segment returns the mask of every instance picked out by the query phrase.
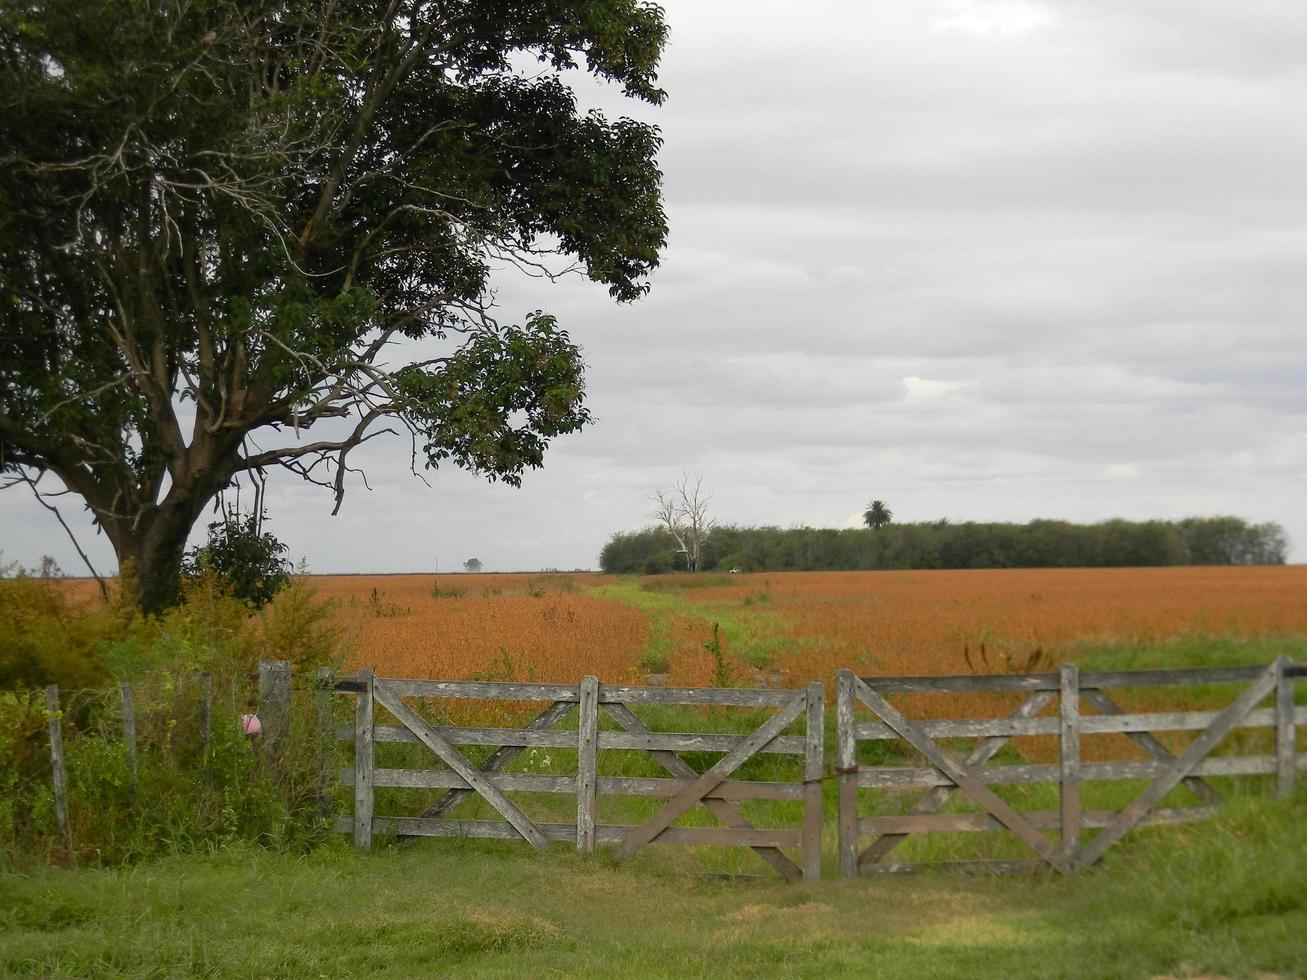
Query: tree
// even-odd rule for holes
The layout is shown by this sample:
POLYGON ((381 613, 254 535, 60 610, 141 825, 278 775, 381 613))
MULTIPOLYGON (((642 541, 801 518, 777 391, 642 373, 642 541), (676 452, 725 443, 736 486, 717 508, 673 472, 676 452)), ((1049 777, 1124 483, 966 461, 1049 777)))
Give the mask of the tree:
POLYGON ((447 462, 514 485, 541 461, 551 439, 587 424, 581 352, 550 315, 537 311, 508 326, 493 316, 490 269, 505 264, 551 278, 577 267, 622 303, 642 296, 666 238, 654 126, 579 110, 563 75, 578 66, 637 100, 661 103, 656 71, 666 34, 662 11, 643 0, 541 0, 510 5, 433 0, 200 0, 184 3, 37 0, 0 7, 0 466, 12 478, 52 473, 83 500, 122 564, 133 562, 143 608, 154 611, 174 601, 186 537, 205 507, 225 487, 278 466, 332 490, 339 510, 352 448, 396 428, 409 435, 413 472, 447 462))
POLYGON ((869 505, 863 516, 864 524, 873 529, 879 529, 893 522, 893 513, 886 503, 880 500, 873 500, 869 505))
POLYGON ((480 559, 474 557, 463 562, 463 567, 465 572, 472 573, 482 572, 483 564, 480 559))
POLYGON ((676 541, 680 553, 684 554, 687 570, 693 572, 699 568, 701 547, 717 523, 708 516, 707 506, 712 497, 702 492, 702 474, 696 473, 692 481, 688 474, 683 473, 680 480, 668 490, 656 487, 651 499, 655 502, 654 517, 660 527, 676 541))

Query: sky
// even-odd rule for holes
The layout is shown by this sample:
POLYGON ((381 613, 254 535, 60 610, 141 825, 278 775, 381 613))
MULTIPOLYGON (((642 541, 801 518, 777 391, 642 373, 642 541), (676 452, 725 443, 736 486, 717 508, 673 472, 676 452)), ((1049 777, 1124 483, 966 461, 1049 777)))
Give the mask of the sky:
MULTIPOLYGON (((558 441, 518 490, 447 468, 415 480, 404 441, 377 439, 352 454, 372 489, 355 480, 336 518, 330 492, 274 476, 267 499, 269 526, 313 572, 454 571, 474 556, 490 571, 594 567, 610 533, 650 524, 652 490, 697 471, 721 523, 854 527, 871 498, 886 500, 899 520, 1147 519, 1226 513, 1283 524, 1294 544, 1290 560, 1307 561, 1307 116, 1307 7, 1298 0, 905 0, 787 3, 663 0, 671 36, 659 77, 669 101, 649 108, 576 80, 586 101, 660 125, 670 241, 646 299, 623 307, 580 277, 552 283, 504 271, 497 281, 500 318, 516 323, 537 307, 554 313, 585 350, 592 427, 558 441)), ((0 496, 3 558, 32 565, 49 552, 72 574, 83 569, 58 525, 18 487, 0 496)), ((112 552, 73 506, 63 509, 101 571, 113 570, 112 552)))

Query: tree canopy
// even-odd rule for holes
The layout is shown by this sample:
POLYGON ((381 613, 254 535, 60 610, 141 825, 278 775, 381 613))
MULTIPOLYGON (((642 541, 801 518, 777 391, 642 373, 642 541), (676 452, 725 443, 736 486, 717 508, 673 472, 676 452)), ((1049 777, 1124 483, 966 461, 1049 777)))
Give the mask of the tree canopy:
POLYGON ((879 529, 893 522, 893 512, 884 501, 877 499, 869 503, 863 517, 865 526, 875 529, 879 529))
POLYGON ((622 302, 641 297, 666 239, 656 127, 581 109, 566 79, 573 69, 615 84, 631 99, 660 104, 656 70, 667 33, 660 8, 640 0, 534 0, 493 4, 464 0, 185 0, 37 0, 0 9, 0 468, 11 475, 51 472, 86 503, 123 563, 132 560, 146 609, 172 602, 187 535, 206 505, 232 481, 278 466, 344 495, 350 449, 387 430, 409 435, 414 468, 447 462, 511 484, 539 464, 551 439, 585 425, 583 361, 567 332, 544 311, 501 325, 491 308, 492 268, 509 264, 551 278, 570 262, 622 302))

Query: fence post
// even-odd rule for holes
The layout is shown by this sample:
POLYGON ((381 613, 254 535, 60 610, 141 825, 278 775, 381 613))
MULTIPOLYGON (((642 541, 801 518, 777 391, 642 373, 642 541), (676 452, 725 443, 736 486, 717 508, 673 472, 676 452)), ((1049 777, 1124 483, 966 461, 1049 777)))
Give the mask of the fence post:
POLYGON ((52 764, 54 796, 57 824, 67 846, 70 842, 70 835, 67 802, 67 787, 61 723, 58 685, 50 685, 45 688, 46 701, 49 718, 48 722, 52 764))
POLYGON ((595 676, 586 676, 580 683, 579 698, 577 801, 577 850, 583 853, 593 853, 595 847, 596 829, 597 771, 597 735, 599 682, 595 676))
POLYGON ((258 715, 262 730, 262 739, 265 750, 271 755, 275 756, 289 728, 291 682, 289 661, 280 660, 260 660, 258 674, 258 715))
POLYGON ((1080 724, 1078 667, 1073 664, 1062 664, 1059 675, 1061 847, 1069 867, 1074 868, 1080 844, 1081 826, 1080 785, 1080 724))
POLYGON ((210 743, 212 726, 213 682, 212 674, 206 670, 200 674, 201 694, 200 721, 200 731, 202 746, 207 750, 210 743))
POLYGON ((324 819, 330 816, 331 804, 331 764, 334 756, 335 738, 332 721, 332 688, 334 674, 330 667, 319 667, 315 673, 315 694, 318 736, 320 741, 319 752, 319 768, 317 793, 319 818, 324 819))
POLYGON ((1294 678, 1287 672, 1292 663, 1288 656, 1282 655, 1276 660, 1276 693, 1275 702, 1277 781, 1277 796, 1287 798, 1293 794, 1296 772, 1296 740, 1294 692, 1294 678))
POLYGON ((138 788, 138 766, 135 711, 133 689, 129 683, 121 683, 120 688, 123 735, 127 749, 131 784, 130 789, 130 797, 134 803, 138 788))
POLYGON ((370 851, 372 839, 373 800, 374 702, 374 677, 372 668, 362 668, 356 676, 362 688, 358 693, 354 733, 355 754, 354 807, 354 840, 356 847, 370 851))
POLYGON ((854 716, 854 673, 846 668, 837 672, 836 684, 837 702, 837 757, 836 761, 838 790, 838 841, 841 875, 847 878, 856 877, 858 870, 858 842, 856 738, 854 716))
POLYGON ((804 785, 803 867, 803 878, 809 880, 819 880, 821 875, 821 863, 824 757, 824 685, 820 682, 812 682, 807 686, 804 785))

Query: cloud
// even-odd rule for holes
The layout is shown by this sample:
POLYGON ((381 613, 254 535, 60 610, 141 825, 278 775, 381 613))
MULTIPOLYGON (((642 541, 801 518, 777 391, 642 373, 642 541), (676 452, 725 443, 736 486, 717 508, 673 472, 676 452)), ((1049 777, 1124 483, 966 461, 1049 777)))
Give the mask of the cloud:
MULTIPOLYGON (((355 484, 339 519, 329 520, 330 496, 278 477, 269 502, 273 527, 320 570, 426 568, 476 554, 491 568, 591 565, 609 532, 646 522, 648 491, 688 467, 701 469, 724 521, 845 525, 872 496, 888 500, 901 519, 1135 518, 1221 512, 1283 522, 1307 557, 1307 520, 1300 503, 1307 481, 1307 275, 1307 115, 1300 110, 1307 69, 1307 24, 1298 0, 1058 0, 905 0, 816 4, 666 1, 672 36, 661 78, 671 97, 665 107, 626 106, 611 90, 576 80, 586 102, 660 125, 671 241, 647 299, 621 308, 580 277, 556 285, 504 275, 498 299, 508 320, 543 306, 586 348, 594 428, 559 442, 519 491, 441 469, 428 488, 407 474, 407 444, 394 440, 359 450, 374 490, 355 484)), ((43 513, 12 493, 0 498, 6 553, 32 563, 58 539, 43 513)))

